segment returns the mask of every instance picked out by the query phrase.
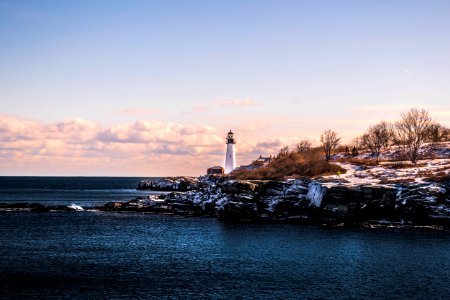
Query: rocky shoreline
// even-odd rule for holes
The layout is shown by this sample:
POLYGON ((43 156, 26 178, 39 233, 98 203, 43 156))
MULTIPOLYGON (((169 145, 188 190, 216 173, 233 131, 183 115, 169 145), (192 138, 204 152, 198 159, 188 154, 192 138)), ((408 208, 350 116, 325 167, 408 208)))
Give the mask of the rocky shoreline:
MULTIPOLYGON (((243 181, 228 179, 224 177, 204 177, 188 179, 192 189, 181 194, 177 188, 182 185, 175 181, 171 186, 166 182, 168 188, 174 192, 167 195, 138 200, 121 205, 126 207, 135 206, 151 210, 184 215, 213 216, 225 221, 272 222, 311 224, 322 224, 334 226, 369 224, 408 226, 443 226, 450 227, 450 182, 410 183, 383 185, 378 184, 350 185, 337 179, 312 180, 308 179, 281 181, 243 181)), ((186 179, 178 178, 179 182, 186 179)), ((164 180, 157 184, 162 185, 164 180)))
POLYGON ((198 178, 190 177, 173 177, 152 181, 141 181, 137 189, 168 192, 146 197, 140 197, 127 202, 111 202, 99 207, 83 208, 76 206, 46 206, 39 204, 16 203, 12 204, 0 204, 0 211, 10 211, 25 210, 38 212, 53 211, 75 211, 91 209, 101 211, 134 212, 178 215, 188 217, 212 217, 229 222, 287 223, 332 226, 394 227, 429 226, 450 228, 450 182, 408 183, 384 185, 378 184, 350 185, 337 179, 302 179, 283 181, 249 181, 235 180, 225 177, 203 176, 198 178))

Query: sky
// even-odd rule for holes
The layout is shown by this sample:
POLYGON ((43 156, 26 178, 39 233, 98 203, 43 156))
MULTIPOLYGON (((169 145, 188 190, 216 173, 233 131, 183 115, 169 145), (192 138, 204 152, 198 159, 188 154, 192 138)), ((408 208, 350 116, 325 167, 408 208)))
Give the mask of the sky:
POLYGON ((411 0, 381 1, 303 1, 299 0, 181 1, 74 1, 60 0, 48 1, 0 0, 0 175, 139 176, 202 175, 208 167, 224 164, 226 132, 235 131, 237 164, 248 164, 260 155, 275 155, 282 146, 292 146, 301 139, 308 139, 318 146, 321 131, 332 129, 347 143, 380 120, 395 121, 411 107, 425 108, 437 122, 450 127, 450 1, 417 1, 411 0))

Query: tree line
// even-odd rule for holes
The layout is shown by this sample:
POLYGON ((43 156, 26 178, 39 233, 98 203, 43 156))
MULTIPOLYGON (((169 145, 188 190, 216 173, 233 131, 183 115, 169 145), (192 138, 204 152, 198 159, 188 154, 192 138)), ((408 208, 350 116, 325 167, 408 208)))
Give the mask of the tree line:
MULTIPOLYGON (((382 121, 369 127, 364 134, 354 139, 352 149, 346 148, 346 152, 351 153, 352 157, 358 155, 359 150, 369 150, 378 164, 379 157, 383 149, 394 145, 398 146, 404 154, 408 160, 415 164, 419 160, 420 156, 419 150, 423 144, 429 143, 431 147, 435 147, 438 143, 450 141, 450 129, 433 120, 427 111, 424 109, 413 108, 408 111, 401 114, 401 118, 395 122, 390 122, 382 121)), ((335 131, 328 129, 323 132, 320 137, 321 146, 326 160, 329 161, 334 153, 341 143, 341 139, 335 131)), ((310 141, 306 140, 301 140, 296 146, 294 151, 298 153, 302 153, 311 149, 312 145, 310 141)), ((285 147, 279 151, 278 157, 286 156, 289 152, 289 148, 285 147)))

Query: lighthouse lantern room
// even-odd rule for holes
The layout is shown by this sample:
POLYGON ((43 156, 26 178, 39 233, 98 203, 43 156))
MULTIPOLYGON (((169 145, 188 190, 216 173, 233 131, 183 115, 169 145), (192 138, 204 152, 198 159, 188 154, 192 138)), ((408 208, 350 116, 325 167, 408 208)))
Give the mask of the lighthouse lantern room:
POLYGON ((233 135, 235 134, 230 130, 227 135, 227 143, 225 162, 225 166, 224 170, 225 174, 229 174, 231 172, 236 168, 235 147, 235 141, 233 135))

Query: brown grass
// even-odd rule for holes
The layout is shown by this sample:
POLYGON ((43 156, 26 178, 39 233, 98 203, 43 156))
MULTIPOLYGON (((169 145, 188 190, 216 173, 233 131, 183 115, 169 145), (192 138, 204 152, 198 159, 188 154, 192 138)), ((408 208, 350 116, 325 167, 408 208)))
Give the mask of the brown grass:
POLYGON ((379 184, 402 184, 414 182, 414 179, 410 178, 405 178, 403 179, 389 179, 381 180, 380 179, 379 184))
POLYGON ((362 166, 374 166, 378 165, 378 164, 375 159, 370 159, 352 158, 342 158, 335 160, 342 163, 348 163, 353 165, 362 166))
POLYGON ((301 153, 290 153, 287 155, 276 159, 266 166, 253 170, 241 170, 233 172, 232 176, 238 179, 247 180, 251 179, 254 180, 282 180, 288 178, 312 177, 322 175, 330 175, 337 174, 337 172, 345 173, 346 170, 337 165, 333 164, 321 159, 321 153, 315 149, 301 153))
POLYGON ((450 174, 448 174, 444 172, 437 172, 439 173, 431 174, 431 175, 424 178, 425 181, 442 183, 450 183, 450 174))
POLYGON ((420 163, 414 164, 410 162, 395 162, 393 163, 387 163, 383 164, 383 167, 393 169, 405 169, 409 168, 422 167, 426 166, 426 163, 420 163))

